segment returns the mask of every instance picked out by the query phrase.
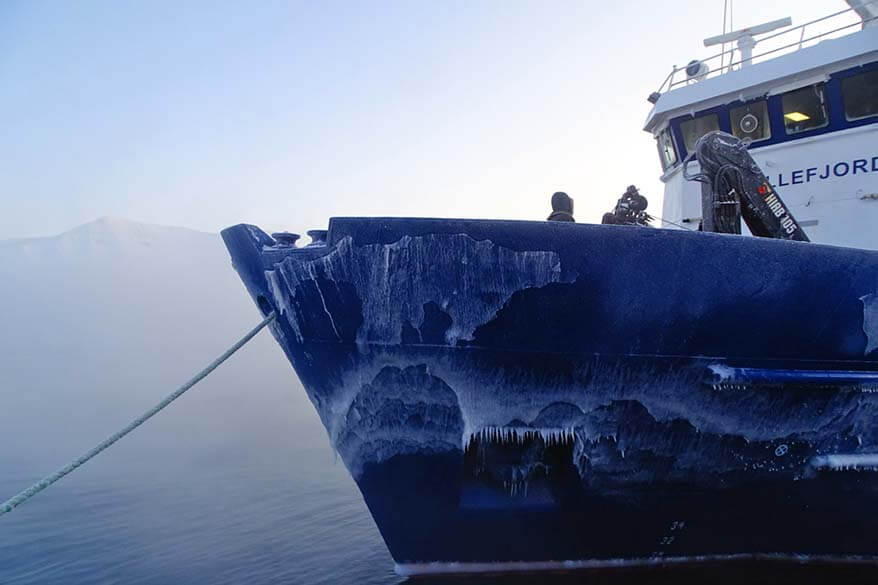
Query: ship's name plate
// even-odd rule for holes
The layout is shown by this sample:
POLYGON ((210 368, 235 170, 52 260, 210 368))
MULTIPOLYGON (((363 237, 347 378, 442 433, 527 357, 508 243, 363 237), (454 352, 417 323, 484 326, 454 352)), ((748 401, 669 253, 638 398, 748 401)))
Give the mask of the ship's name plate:
POLYGON ((775 180, 772 186, 779 187, 808 183, 816 181, 845 177, 851 175, 866 174, 878 172, 878 156, 874 156, 870 159, 864 158, 840 161, 833 163, 827 163, 816 166, 794 170, 790 172, 781 172, 770 178, 775 180))

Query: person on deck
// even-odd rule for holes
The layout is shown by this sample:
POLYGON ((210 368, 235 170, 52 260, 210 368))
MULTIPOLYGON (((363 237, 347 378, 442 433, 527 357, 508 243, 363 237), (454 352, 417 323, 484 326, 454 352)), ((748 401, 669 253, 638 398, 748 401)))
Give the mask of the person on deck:
POLYGON ((551 203, 553 211, 547 219, 550 221, 564 221, 575 222, 573 215, 573 199, 563 192, 557 192, 552 195, 551 203))

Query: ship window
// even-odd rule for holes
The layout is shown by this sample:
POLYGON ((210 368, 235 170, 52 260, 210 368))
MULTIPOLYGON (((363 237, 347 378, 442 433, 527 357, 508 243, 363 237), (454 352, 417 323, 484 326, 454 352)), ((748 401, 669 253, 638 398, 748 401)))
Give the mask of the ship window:
POLYGON ((730 109, 731 126, 732 132, 736 137, 742 139, 749 139, 753 141, 757 141, 767 139, 771 137, 767 105, 765 100, 755 102, 730 109))
POLYGON ((688 152, 693 152, 695 148, 695 144, 700 137, 710 132, 719 130, 718 118, 717 114, 708 114, 682 122, 680 128, 683 136, 685 147, 688 152))
POLYGON ((793 134, 826 126, 828 121, 823 83, 785 93, 782 97, 783 118, 786 134, 793 134))
POLYGON ((666 170, 676 164, 677 160, 677 155, 669 128, 665 128, 657 137, 657 143, 661 162, 663 170, 666 170))
POLYGON ((843 79, 841 83, 846 120, 853 120, 878 115, 878 69, 843 79))

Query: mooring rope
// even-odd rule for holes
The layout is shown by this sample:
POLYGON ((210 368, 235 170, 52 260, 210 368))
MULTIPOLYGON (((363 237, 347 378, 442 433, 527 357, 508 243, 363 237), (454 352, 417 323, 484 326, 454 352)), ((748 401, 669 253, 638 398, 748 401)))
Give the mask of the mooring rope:
POLYGON ((81 466, 112 445, 159 412, 208 375, 250 340, 276 317, 275 311, 271 313, 261 322, 227 350, 187 382, 121 430, 106 439, 95 447, 73 461, 37 482, 13 497, 0 504, 0 515, 7 513, 81 466))

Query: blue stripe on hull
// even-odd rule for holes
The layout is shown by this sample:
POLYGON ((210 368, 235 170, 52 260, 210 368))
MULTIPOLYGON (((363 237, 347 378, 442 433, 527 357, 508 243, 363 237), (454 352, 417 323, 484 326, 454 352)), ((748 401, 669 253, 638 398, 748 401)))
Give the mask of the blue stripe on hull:
POLYGON ((716 373, 720 381, 732 383, 738 382, 787 385, 791 384, 814 385, 828 385, 851 386, 864 385, 869 389, 874 388, 878 382, 878 371, 814 370, 750 368, 716 368, 716 373))

